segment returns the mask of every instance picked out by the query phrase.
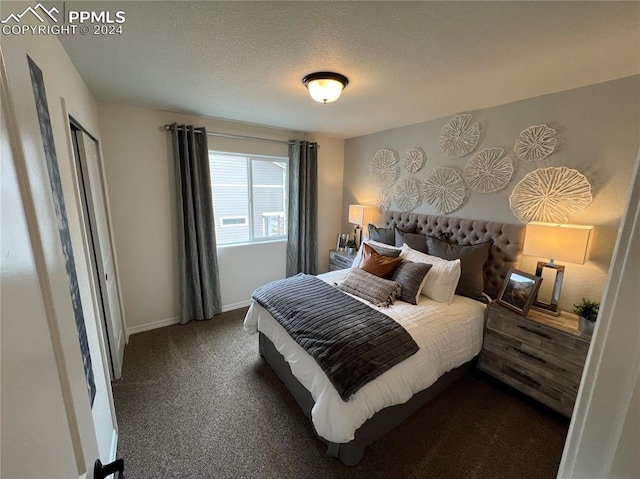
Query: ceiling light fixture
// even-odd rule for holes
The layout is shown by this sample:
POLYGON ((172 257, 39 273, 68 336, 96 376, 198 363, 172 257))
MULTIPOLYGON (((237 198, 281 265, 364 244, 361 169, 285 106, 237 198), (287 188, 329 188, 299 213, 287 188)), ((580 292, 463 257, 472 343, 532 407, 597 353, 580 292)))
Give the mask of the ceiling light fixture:
POLYGON ((349 81, 346 77, 340 74, 332 72, 316 72, 305 76, 302 81, 307 88, 311 97, 316 101, 326 104, 337 100, 340 96, 344 88, 348 85, 349 81))

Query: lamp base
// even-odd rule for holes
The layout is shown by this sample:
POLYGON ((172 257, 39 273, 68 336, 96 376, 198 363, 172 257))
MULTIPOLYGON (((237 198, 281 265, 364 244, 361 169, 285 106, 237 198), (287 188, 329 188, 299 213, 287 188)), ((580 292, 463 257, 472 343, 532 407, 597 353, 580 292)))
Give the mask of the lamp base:
POLYGON ((356 242, 357 247, 358 249, 361 245, 362 239, 362 234, 363 228, 359 225, 357 225, 354 229, 354 239, 356 242))
MULTIPOLYGON (((556 264, 553 261, 549 262, 538 261, 535 275, 544 279, 544 275, 545 269, 549 269, 555 271, 555 277, 552 289, 549 294, 549 302, 542 301, 541 295, 541 291, 540 289, 531 307, 539 311, 555 316, 559 316, 558 303, 564 274, 565 266, 556 264)), ((548 291, 550 289, 544 288, 548 291)))

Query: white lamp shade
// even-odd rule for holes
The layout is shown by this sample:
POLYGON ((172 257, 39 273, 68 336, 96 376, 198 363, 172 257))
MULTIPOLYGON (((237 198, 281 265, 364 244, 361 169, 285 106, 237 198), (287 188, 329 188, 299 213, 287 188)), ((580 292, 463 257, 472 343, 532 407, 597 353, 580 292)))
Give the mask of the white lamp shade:
POLYGON ((342 83, 333 79, 317 79, 309 82, 307 86, 310 96, 316 101, 322 103, 328 103, 336 101, 340 96, 344 87, 342 83))
POLYGON ((361 225, 369 224, 372 220, 373 212, 373 208, 369 206, 359 205, 350 205, 349 208, 348 222, 352 224, 361 225))
POLYGON ((539 222, 532 222, 526 225, 526 233, 523 250, 523 254, 580 264, 584 264, 588 260, 590 245, 593 234, 593 226, 545 223, 539 222))

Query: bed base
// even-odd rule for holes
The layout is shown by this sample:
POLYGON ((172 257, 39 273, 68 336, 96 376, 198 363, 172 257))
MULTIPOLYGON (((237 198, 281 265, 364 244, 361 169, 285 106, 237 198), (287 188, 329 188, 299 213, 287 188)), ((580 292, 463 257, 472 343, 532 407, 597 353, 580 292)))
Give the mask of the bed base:
MULTIPOLYGON (((333 443, 317 435, 320 440, 328 446, 327 455, 338 459, 347 466, 355 466, 360 462, 364 455, 367 446, 371 444, 399 425, 412 414, 425 405, 449 386, 467 374, 471 366, 470 361, 440 377, 431 387, 417 393, 406 403, 385 408, 377 413, 363 424, 356 432, 353 440, 348 443, 333 443)), ((311 412, 314 402, 310 393, 293 375, 288 364, 269 339, 259 332, 259 352, 291 393, 307 417, 311 420, 311 412)))

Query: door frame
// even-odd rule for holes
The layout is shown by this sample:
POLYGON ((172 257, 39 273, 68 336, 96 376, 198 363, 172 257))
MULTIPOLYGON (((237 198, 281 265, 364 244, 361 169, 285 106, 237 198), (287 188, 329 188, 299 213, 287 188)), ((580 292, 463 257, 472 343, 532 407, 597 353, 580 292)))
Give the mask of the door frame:
MULTIPOLYGON (((115 245, 112 232, 110 210, 109 206, 100 144, 99 140, 84 128, 72 115, 68 115, 69 123, 69 139, 74 161, 77 196, 84 222, 82 229, 87 261, 91 266, 91 275, 93 280, 92 289, 94 308, 100 319, 104 355, 109 363, 109 374, 112 380, 121 378, 122 360, 118 351, 114 351, 118 356, 116 364, 112 355, 113 348, 105 313, 109 311, 110 306, 106 297, 106 285, 103 279, 103 260, 98 238, 98 249, 95 243, 96 215, 94 209, 93 202, 89 200, 95 193, 91 185, 88 168, 84 152, 79 151, 82 142, 82 138, 76 138, 76 132, 84 133, 96 143, 98 154, 97 174, 100 177, 105 210, 103 213, 105 218, 107 239, 110 243, 111 253, 113 261, 115 286, 118 299, 119 317, 121 321, 120 327, 126 344, 128 340, 123 304, 116 258, 115 245)), ((112 320, 111 314, 109 320, 112 320)))

